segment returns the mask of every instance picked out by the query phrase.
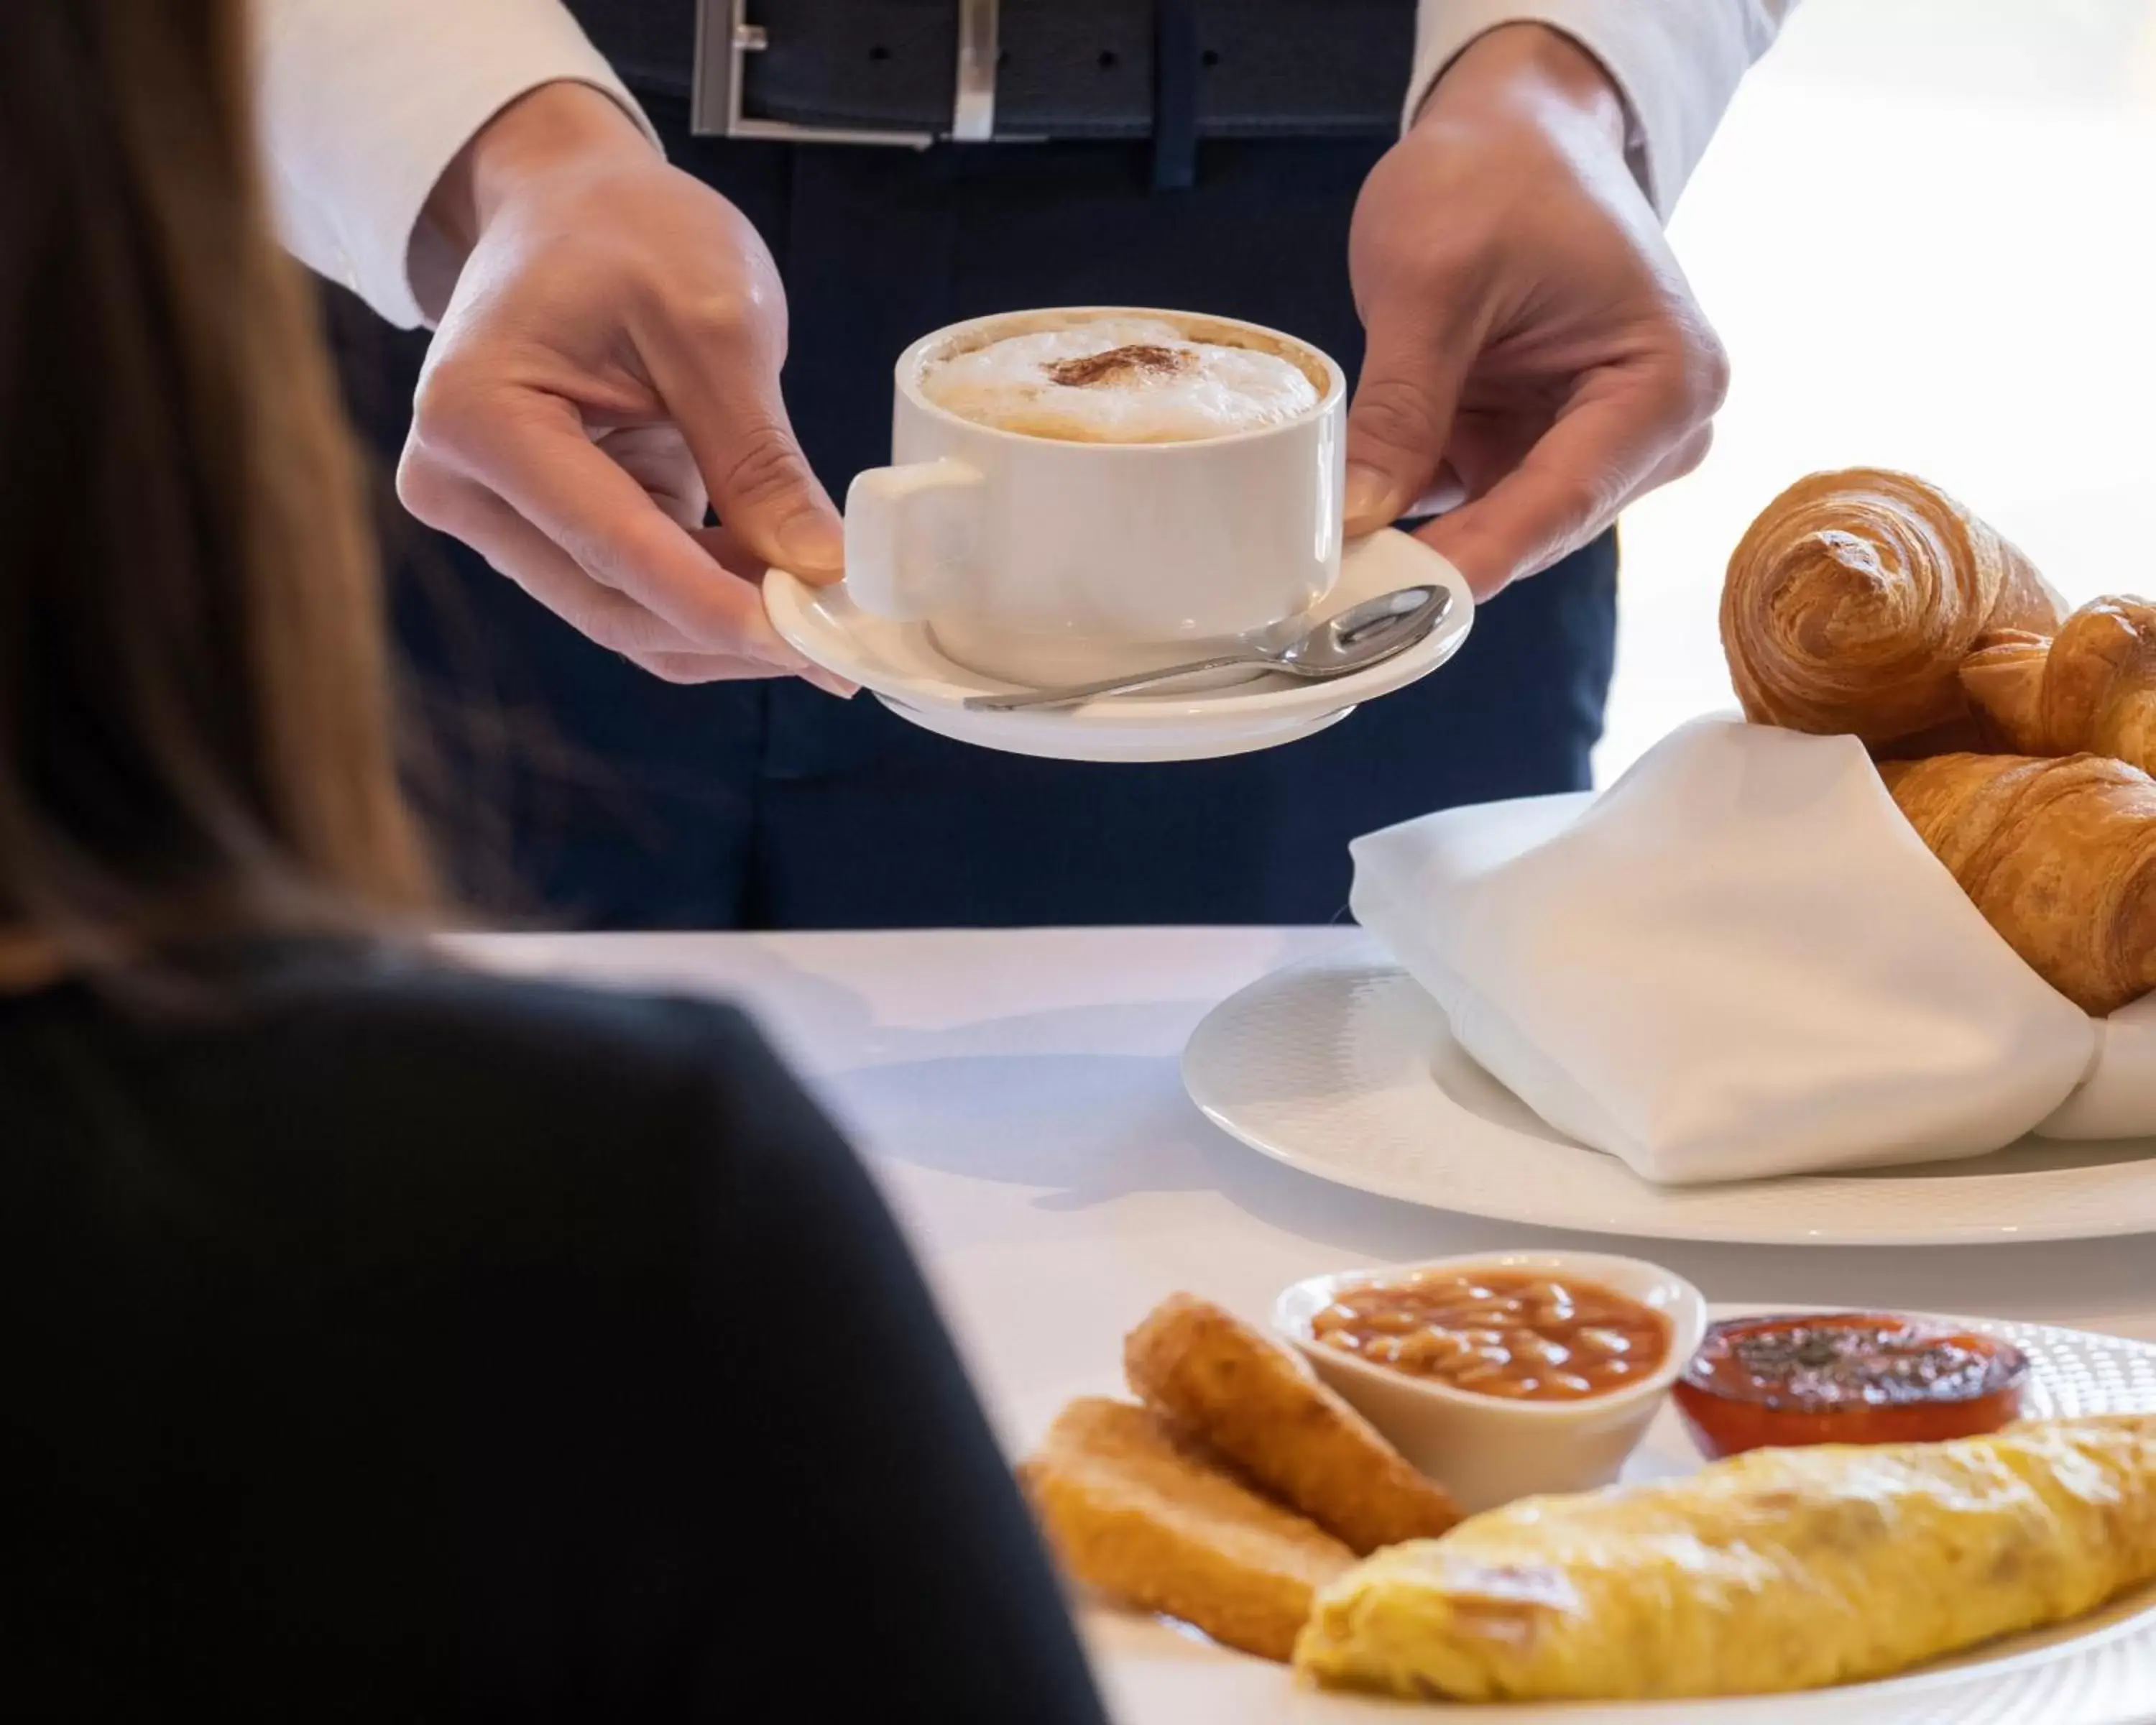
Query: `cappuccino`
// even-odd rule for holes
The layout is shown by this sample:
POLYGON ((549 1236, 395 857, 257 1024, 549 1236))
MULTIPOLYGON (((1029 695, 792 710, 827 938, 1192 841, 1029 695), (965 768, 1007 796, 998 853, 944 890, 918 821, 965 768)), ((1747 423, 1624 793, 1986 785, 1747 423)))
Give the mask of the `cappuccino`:
POLYGON ((920 374, 921 393, 937 406, 975 424, 1040 438, 1091 443, 1145 444, 1196 441, 1262 429, 1301 418, 1319 405, 1321 390, 1302 367, 1281 353, 1209 339, 1163 318, 1110 317, 1009 335, 932 361, 920 374))

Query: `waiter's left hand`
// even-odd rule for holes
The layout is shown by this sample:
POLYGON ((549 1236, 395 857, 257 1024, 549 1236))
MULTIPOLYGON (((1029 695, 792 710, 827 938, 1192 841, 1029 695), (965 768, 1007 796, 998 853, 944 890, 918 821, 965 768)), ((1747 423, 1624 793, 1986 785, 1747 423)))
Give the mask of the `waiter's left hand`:
POLYGON ((1625 158, 1623 104, 1599 64, 1566 37, 1542 25, 1515 24, 1480 37, 1440 78, 1413 127, 1369 176, 1354 215, 1350 251, 1353 288, 1369 341, 1349 420, 1348 531, 1365 531, 1408 514, 1457 505, 1419 531, 1462 570, 1480 597, 1544 568, 1603 531, 1628 501, 1698 465, 1727 384, 1727 363, 1625 158))

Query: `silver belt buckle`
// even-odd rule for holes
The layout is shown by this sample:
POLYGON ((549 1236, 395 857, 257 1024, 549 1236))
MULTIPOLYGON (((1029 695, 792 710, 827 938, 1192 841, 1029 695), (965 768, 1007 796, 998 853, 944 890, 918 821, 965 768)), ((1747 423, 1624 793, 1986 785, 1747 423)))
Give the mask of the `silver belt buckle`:
POLYGON ((925 149, 943 137, 961 141, 993 141, 999 0, 960 0, 953 108, 949 128, 941 132, 800 126, 745 116, 742 108, 747 58, 768 46, 766 29, 748 19, 749 0, 698 0, 690 124, 696 135, 802 142, 859 144, 925 149))

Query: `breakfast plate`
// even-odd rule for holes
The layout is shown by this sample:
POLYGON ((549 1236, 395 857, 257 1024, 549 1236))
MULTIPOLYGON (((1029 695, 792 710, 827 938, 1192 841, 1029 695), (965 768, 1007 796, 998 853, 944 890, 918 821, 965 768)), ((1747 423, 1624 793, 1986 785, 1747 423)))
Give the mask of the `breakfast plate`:
POLYGON ((1984 1157, 1912 1167, 1679 1187, 1651 1185, 1619 1161, 1557 1134, 1464 1052, 1436 1003, 1404 972, 1384 963, 1347 960, 1280 970, 1219 1004, 1192 1033, 1182 1063, 1186 1091, 1213 1122, 1264 1155, 1330 1182, 1437 1209, 1545 1226, 1634 1236, 1791 1245, 1913 1245, 2083 1238, 2156 1231, 2156 1140, 2057 1141, 2030 1137, 1984 1157))
MULTIPOLYGON (((929 731, 978 746, 1053 758, 1106 762, 1194 759, 1254 752, 1312 734, 1346 718, 1358 704, 1404 687, 1436 670, 1457 651, 1471 628, 1473 602, 1465 580, 1441 555, 1406 534, 1388 528, 1348 546, 1339 579, 1321 608, 1326 615, 1403 588, 1435 583, 1451 590, 1455 603, 1433 631, 1418 644, 1366 670, 1329 681, 1301 681, 1284 673, 1265 672, 1224 686, 1106 697, 1055 711, 968 711, 963 704, 970 696, 1008 691, 1013 685, 960 666, 941 650, 930 624, 872 616, 855 604, 844 583, 814 588, 775 567, 765 578, 764 598, 773 624, 793 646, 822 667, 865 688, 903 718, 929 731)), ((1306 626, 1298 619, 1284 633, 1306 626)))
MULTIPOLYGON (((1381 1719, 1484 1720, 1520 1725, 2121 1725, 2148 1720, 2156 1704, 2156 1587, 2143 1587, 2087 1617, 1987 1644, 1891 1679, 1830 1689, 1729 1699, 1634 1702, 1417 1706, 1312 1689, 1276 1664, 1224 1648, 1187 1629, 1092 1598, 1081 1601, 1080 1624, 1113 1716, 1123 1725, 1179 1725, 1191 1720, 1236 1720, 1240 1725, 1350 1725, 1381 1719)), ((2156 1410, 2156 1345, 2046 1325, 1944 1317, 1936 1322, 1997 1337, 2020 1349, 2030 1363, 2023 1410, 2032 1420, 2156 1410)), ((1674 1409, 1666 1404, 1623 1471, 1627 1482, 1687 1475, 1702 1464, 1674 1409)), ((1026 1429, 1045 1430, 1063 1398, 1021 1409, 1026 1429)), ((1739 1317, 1765 1308, 1741 1303, 1711 1308, 1715 1318, 1739 1317)), ((1122 1386, 1106 1376, 1072 1392, 1114 1394, 1122 1386)))

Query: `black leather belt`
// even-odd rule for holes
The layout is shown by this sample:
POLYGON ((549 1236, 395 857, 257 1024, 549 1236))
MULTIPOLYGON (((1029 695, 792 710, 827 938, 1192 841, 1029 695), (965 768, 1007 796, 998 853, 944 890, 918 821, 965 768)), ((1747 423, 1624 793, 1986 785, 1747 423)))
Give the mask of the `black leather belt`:
POLYGON ((1397 129, 1412 55, 1415 0, 576 0, 575 8, 596 40, 635 85, 690 98, 696 130, 718 135, 923 146, 934 141, 1158 138, 1163 131, 1219 137, 1389 136, 1397 129), (695 62, 680 36, 694 7, 695 62))

